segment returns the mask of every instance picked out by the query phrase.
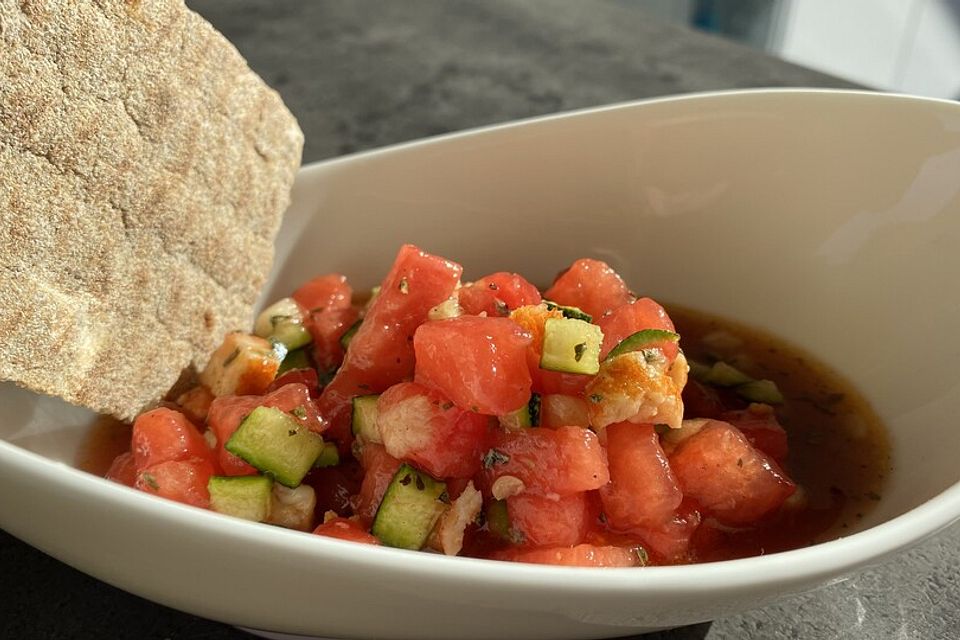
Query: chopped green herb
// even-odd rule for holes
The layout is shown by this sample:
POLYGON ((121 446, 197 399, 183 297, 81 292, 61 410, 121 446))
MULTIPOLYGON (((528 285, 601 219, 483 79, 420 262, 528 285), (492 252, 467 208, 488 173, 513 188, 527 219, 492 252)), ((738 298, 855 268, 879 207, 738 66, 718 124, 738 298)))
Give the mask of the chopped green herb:
POLYGON ((662 352, 658 349, 641 349, 640 352, 644 359, 645 363, 649 364, 653 364, 663 360, 664 358, 662 352))
POLYGON ((306 408, 301 405, 294 408, 290 413, 296 417, 300 419, 306 419, 307 414, 306 408))
POLYGON ((521 545, 525 544, 526 540, 525 534, 521 531, 511 527, 508 533, 508 540, 512 543, 517 545, 521 545))
POLYGON ((602 395, 594 393, 588 396, 590 401, 594 403, 600 403, 603 399, 602 395))
POLYGON ((282 322, 286 322, 291 320, 291 316, 287 315, 274 315, 270 317, 270 322, 273 327, 275 327, 282 322))
POLYGON ((509 455, 497 449, 491 449, 483 456, 483 467, 489 469, 497 465, 508 463, 510 459, 509 455))
POLYGON ((148 486, 155 490, 159 490, 159 485, 157 481, 153 475, 145 472, 141 476, 148 486))
POLYGON ((646 566, 649 562, 649 556, 645 548, 641 546, 639 546, 634 549, 638 559, 641 566, 646 566))
POLYGON ((234 350, 224 361, 223 366, 224 368, 228 366, 238 357, 240 353, 239 347, 234 349, 234 350))
POLYGON ((574 358, 576 362, 580 362, 586 350, 587 346, 586 342, 585 342, 574 345, 574 358))
POLYGON ((528 412, 530 420, 530 425, 534 427, 540 425, 541 403, 541 396, 537 393, 533 393, 529 402, 528 403, 528 412))

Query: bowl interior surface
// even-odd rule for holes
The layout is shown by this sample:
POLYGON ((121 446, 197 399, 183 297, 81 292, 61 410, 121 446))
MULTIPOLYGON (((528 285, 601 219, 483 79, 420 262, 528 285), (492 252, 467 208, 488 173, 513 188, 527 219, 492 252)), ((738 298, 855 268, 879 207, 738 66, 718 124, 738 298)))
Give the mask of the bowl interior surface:
POLYGON ((543 285, 574 259, 585 256, 606 260, 642 295, 711 312, 772 331, 811 352, 853 382, 883 418, 892 438, 895 468, 882 504, 861 525, 867 527, 905 512, 958 482, 960 471, 951 452, 960 445, 955 415, 960 404, 960 341, 954 333, 960 319, 960 299, 955 282, 960 263, 960 107, 954 104, 863 94, 775 93, 657 102, 606 110, 586 117, 552 119, 356 158, 315 170, 296 190, 297 217, 279 247, 282 263, 265 298, 285 296, 294 284, 326 270, 340 270, 361 288, 379 283, 400 243, 411 242, 464 264, 466 281, 496 270, 516 271, 543 285))
MULTIPOLYGON (((770 331, 803 347, 853 382, 881 416, 890 432, 894 465, 883 499, 859 527, 864 529, 900 516, 952 487, 960 478, 955 452, 960 448, 956 417, 960 411, 960 296, 955 283, 960 261, 960 106, 951 103, 858 92, 734 92, 643 102, 450 136, 306 167, 301 171, 277 245, 277 263, 262 300, 277 299, 311 276, 330 271, 345 273, 357 289, 379 284, 400 244, 408 242, 464 264, 466 281, 496 270, 516 271, 543 286, 576 257, 597 257, 610 263, 639 294, 725 316, 770 331)), ((0 384, 0 439, 71 465, 91 414, 53 399, 44 398, 0 384)), ((954 490, 940 505, 936 527, 960 517, 960 495, 954 490)), ((0 508, 0 522, 11 528, 16 516, 0 508)), ((904 535, 918 537, 933 532, 931 525, 904 535)), ((703 608, 684 620, 706 619, 703 608)), ((526 568, 509 567, 518 579, 526 568)))

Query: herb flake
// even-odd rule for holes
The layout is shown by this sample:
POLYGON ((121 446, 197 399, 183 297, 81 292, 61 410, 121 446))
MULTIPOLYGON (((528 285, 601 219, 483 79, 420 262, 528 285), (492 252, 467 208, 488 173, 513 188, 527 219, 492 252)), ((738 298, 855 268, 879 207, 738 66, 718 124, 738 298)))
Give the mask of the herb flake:
POLYGON ((236 347, 231 354, 223 361, 223 367, 225 368, 231 364, 238 357, 240 353, 240 347, 236 347))
POLYGON ((509 455, 497 449, 490 449, 484 456, 482 461, 484 468, 489 469, 497 465, 506 464, 510 459, 509 455))
POLYGON ((146 484, 151 488, 155 490, 159 490, 159 484, 154 476, 151 473, 145 472, 141 474, 141 476, 146 484))
POLYGON ((585 352, 588 344, 585 342, 574 345, 574 359, 576 362, 580 362, 585 352))

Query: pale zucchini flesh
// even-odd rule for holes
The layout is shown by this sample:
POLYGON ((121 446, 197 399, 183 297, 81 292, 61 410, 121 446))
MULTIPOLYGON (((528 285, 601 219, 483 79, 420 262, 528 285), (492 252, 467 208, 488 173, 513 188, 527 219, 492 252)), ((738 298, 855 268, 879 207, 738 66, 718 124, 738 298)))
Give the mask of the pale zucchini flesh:
POLYGON ((540 363, 542 369, 567 373, 593 375, 599 372, 599 355, 603 337, 600 327, 581 320, 569 318, 549 318, 545 321, 543 348, 540 363))

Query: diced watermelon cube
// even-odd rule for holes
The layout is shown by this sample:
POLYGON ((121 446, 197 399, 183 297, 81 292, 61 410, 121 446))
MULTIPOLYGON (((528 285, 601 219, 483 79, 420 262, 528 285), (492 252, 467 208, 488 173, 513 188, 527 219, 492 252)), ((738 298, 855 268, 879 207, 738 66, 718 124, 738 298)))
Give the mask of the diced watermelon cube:
POLYGON ((480 469, 482 455, 488 447, 489 420, 486 416, 460 409, 441 393, 416 383, 399 383, 381 394, 377 403, 377 423, 386 451, 395 458, 411 462, 436 478, 470 478, 480 469))
POLYGON ((485 455, 482 486, 490 487, 495 480, 504 476, 513 476, 522 481, 527 491, 543 494, 564 496, 600 488, 609 481, 606 455, 596 435, 588 429, 570 426, 555 429, 532 428, 510 433, 503 432, 497 433, 491 450, 485 455))
MULTIPOLYGON (((641 298, 614 308, 606 315, 596 320, 604 335, 600 356, 603 358, 624 339, 641 330, 652 329, 675 331, 674 325, 662 306, 650 298, 641 298)), ((679 347, 676 341, 663 340, 650 345, 661 350, 669 362, 673 362, 678 353, 679 347)))
POLYGON ((193 458, 186 460, 168 460, 139 470, 134 485, 139 490, 179 502, 208 509, 210 500, 208 488, 209 479, 215 473, 213 465, 206 459, 193 458))
POLYGON ((213 460, 213 453, 204 438, 192 423, 181 413, 165 407, 161 407, 142 414, 136 418, 132 429, 131 448, 137 469, 141 470, 163 462, 183 460, 194 458, 213 460))
POLYGON ((459 303, 465 314, 474 315, 485 313, 489 317, 508 316, 511 311, 523 305, 535 305, 540 303, 541 297, 538 289, 521 276, 515 273, 499 272, 484 277, 474 282, 464 285, 459 291, 459 303))
POLYGON ((600 488, 600 494, 606 519, 610 527, 615 530, 626 531, 639 527, 657 527, 671 519, 683 496, 652 425, 624 422, 611 425, 606 428, 606 445, 610 477, 610 483, 600 488))
POLYGON ((668 459, 684 494, 696 500, 707 514, 726 524, 737 525, 753 524, 780 507, 795 490, 795 485, 772 459, 752 446, 736 428, 725 422, 711 421, 694 435, 682 442, 668 459))
POLYGON ((314 534, 329 537, 356 542, 375 545, 379 545, 381 541, 366 530, 362 524, 355 520, 342 517, 337 517, 331 519, 316 527, 313 532, 314 534))
POLYGON ((341 450, 348 450, 352 437, 350 431, 351 399, 356 396, 382 392, 391 386, 411 377, 414 369, 413 335, 419 325, 426 321, 430 309, 450 298, 458 283, 462 270, 461 266, 446 259, 428 254, 413 245, 403 245, 390 271, 382 283, 380 292, 369 308, 363 322, 352 339, 343 363, 333 379, 324 389, 319 400, 320 412, 331 425, 331 436, 341 442, 341 450))
POLYGON ((440 391, 462 409, 488 415, 503 415, 518 409, 529 401, 531 390, 531 380, 526 361, 526 350, 532 338, 510 319, 463 316, 424 324, 418 328, 414 337, 416 368, 415 378, 417 382, 440 391))
POLYGON ((641 556, 636 547, 598 546, 584 543, 572 547, 568 546, 534 548, 512 547, 492 553, 490 557, 498 560, 553 565, 589 567, 633 567, 641 565, 641 556))
POLYGON ((548 497, 532 493, 525 492, 507 498, 506 502, 512 534, 517 537, 516 542, 531 546, 571 546, 582 542, 590 526, 596 521, 599 511, 584 491, 566 496, 548 497))
POLYGON ((591 259, 578 259, 568 269, 560 274, 549 289, 544 294, 545 298, 563 305, 577 307, 591 315, 596 321, 608 312, 635 299, 620 276, 608 265, 602 261, 591 259))

